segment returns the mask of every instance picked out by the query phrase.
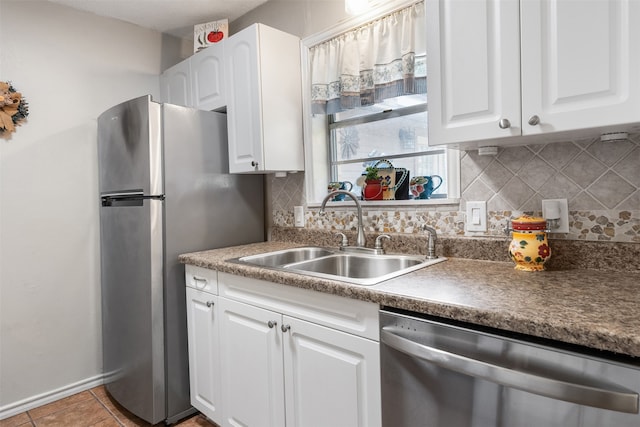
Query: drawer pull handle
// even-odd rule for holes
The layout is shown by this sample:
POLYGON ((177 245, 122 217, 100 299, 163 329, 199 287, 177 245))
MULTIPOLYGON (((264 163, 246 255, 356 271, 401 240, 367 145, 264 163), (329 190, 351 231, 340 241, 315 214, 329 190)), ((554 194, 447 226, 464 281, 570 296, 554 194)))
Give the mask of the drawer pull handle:
POLYGON ((192 277, 196 287, 197 288, 201 289, 206 287, 208 282, 207 279, 193 275, 192 277), (201 282, 203 286, 199 287, 199 285, 201 282))
POLYGON ((214 302, 212 301, 207 301, 206 304, 207 307, 211 307, 214 306, 214 302))
POLYGON ((275 321, 268 321, 267 325, 268 325, 269 328, 275 328, 273 327, 277 326, 277 322, 275 321))
POLYGON ((281 329, 283 333, 285 333, 291 329, 291 326, 287 324, 288 325, 281 325, 281 329))

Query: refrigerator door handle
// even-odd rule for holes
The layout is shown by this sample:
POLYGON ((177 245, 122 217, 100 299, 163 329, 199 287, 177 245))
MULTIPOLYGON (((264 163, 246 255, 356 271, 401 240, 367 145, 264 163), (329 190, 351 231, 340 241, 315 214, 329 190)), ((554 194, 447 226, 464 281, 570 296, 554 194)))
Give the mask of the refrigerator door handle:
POLYGON ((142 193, 115 193, 113 194, 105 195, 101 196, 101 203, 103 207, 132 206, 142 206, 145 199, 146 200, 162 200, 166 199, 164 195, 145 195, 142 193))

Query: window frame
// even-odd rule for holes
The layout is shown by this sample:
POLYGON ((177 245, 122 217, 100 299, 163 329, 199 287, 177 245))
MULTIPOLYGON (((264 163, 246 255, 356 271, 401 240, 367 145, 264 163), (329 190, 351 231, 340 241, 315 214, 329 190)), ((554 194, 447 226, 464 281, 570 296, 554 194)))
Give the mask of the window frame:
MULTIPOLYGON (((310 48, 376 19, 412 5, 417 0, 397 0, 385 2, 358 16, 341 22, 320 33, 305 38, 300 42, 301 49, 303 84, 303 131, 305 158, 305 200, 308 207, 319 207, 326 193, 326 184, 332 180, 330 150, 330 119, 328 115, 314 115, 311 111, 311 88, 309 54, 310 48)), ((448 198, 443 198, 420 200, 404 200, 360 201, 364 207, 371 206, 393 208, 399 206, 439 205, 459 204, 460 192, 460 156, 458 150, 442 147, 445 152, 447 165, 447 174, 446 181, 448 198)), ((354 203, 347 199, 340 202, 328 202, 342 206, 354 203)), ((404 153, 401 157, 408 157, 404 153)), ((393 114, 393 111, 385 114, 393 114)))

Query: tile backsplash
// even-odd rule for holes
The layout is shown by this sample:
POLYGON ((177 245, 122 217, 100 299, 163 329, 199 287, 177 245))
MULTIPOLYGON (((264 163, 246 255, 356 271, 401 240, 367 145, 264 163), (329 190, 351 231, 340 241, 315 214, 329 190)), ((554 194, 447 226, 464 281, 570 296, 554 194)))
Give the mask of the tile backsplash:
MULTIPOLYGON (((611 241, 640 243, 640 134, 633 134, 625 141, 601 142, 599 137, 562 142, 506 148, 501 148, 497 156, 481 156, 475 151, 460 151, 461 171, 461 197, 459 205, 443 205, 399 206, 390 201, 388 208, 379 206, 365 208, 365 225, 368 232, 418 233, 422 224, 434 225, 441 234, 454 237, 503 236, 508 219, 524 213, 541 214, 541 200, 565 198, 569 202, 570 232, 566 234, 553 234, 553 238, 576 240, 611 241), (464 233, 465 207, 467 201, 487 201, 488 231, 484 233, 464 233)), ((272 226, 293 227, 293 205, 305 205, 304 174, 300 173, 281 178, 270 177, 267 184, 272 210, 272 226)), ((354 228, 356 223, 355 211, 352 207, 327 210, 327 215, 320 217, 315 209, 305 209, 305 227, 312 229, 337 230, 354 228)))

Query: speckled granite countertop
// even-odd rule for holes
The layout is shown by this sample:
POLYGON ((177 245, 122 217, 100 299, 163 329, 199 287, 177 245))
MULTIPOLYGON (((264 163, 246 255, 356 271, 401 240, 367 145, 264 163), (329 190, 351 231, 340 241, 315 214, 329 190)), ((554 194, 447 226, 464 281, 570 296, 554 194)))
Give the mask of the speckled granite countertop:
POLYGON ((609 272, 580 269, 537 272, 523 272, 514 270, 512 263, 454 258, 373 286, 363 286, 226 262, 232 258, 288 248, 301 245, 284 242, 266 242, 180 255, 180 262, 224 272, 373 302, 383 305, 560 341, 633 356, 640 357, 640 272, 609 272))

